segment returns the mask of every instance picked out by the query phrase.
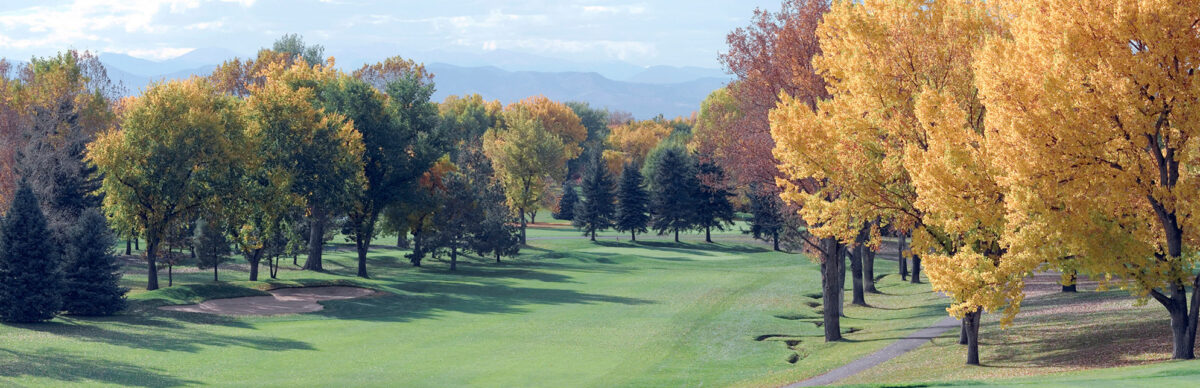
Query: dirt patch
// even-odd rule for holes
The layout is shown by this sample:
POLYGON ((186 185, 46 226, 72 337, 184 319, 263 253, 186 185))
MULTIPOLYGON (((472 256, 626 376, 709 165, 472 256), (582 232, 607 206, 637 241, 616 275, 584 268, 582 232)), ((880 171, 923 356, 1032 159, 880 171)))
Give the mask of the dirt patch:
POLYGON ((353 299, 369 296, 377 293, 377 291, 356 287, 329 286, 323 287, 286 288, 269 291, 272 296, 260 296, 209 300, 199 304, 189 305, 163 306, 159 308, 164 310, 238 316, 264 316, 316 312, 325 308, 318 301, 353 299))

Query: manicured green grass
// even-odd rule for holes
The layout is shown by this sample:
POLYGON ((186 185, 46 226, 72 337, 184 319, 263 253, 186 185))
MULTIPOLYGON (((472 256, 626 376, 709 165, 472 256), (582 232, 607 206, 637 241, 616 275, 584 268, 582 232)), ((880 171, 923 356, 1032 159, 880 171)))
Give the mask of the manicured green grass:
MULTIPOLYGON (((806 256, 772 252, 757 244, 700 244, 693 235, 683 243, 648 241, 533 240, 520 257, 500 263, 472 258, 451 273, 444 261, 430 260, 421 268, 411 268, 401 250, 380 249, 371 253, 371 280, 354 279, 354 252, 336 244, 326 256, 328 273, 297 271, 288 262, 277 281, 253 283, 233 267, 221 271, 222 279, 235 281, 212 283, 210 271, 190 272, 177 265, 174 287, 151 292, 137 291, 144 283, 143 268, 132 268, 124 282, 135 287, 128 312, 109 318, 62 317, 40 325, 0 325, 0 385, 44 386, 71 383, 154 386, 194 384, 292 386, 753 386, 780 385, 816 375, 887 345, 891 341, 944 316, 944 301, 928 291, 928 286, 900 282, 889 265, 879 262, 880 289, 888 295, 868 295, 868 301, 879 308, 849 308, 843 324, 848 341, 831 345, 821 342, 822 331, 814 323, 819 316, 819 273, 806 256), (273 317, 241 318, 163 311, 154 306, 193 303, 203 299, 255 295, 275 286, 350 284, 384 290, 383 296, 327 302, 321 312, 273 317)), ((579 232, 536 229, 531 234, 564 233, 577 237, 579 232)))

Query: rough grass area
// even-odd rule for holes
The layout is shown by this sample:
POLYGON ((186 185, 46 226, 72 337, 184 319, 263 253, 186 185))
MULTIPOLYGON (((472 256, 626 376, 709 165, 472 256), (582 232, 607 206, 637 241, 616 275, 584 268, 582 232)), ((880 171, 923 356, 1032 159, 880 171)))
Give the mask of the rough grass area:
POLYGON ((914 351, 847 379, 843 383, 877 386, 981 384, 1062 385, 1092 385, 1096 380, 1125 379, 1125 384, 1110 382, 1100 386, 1175 386, 1156 384, 1171 382, 1178 383, 1200 377, 1200 362, 1169 363, 1171 349, 1169 319, 1165 310, 1153 301, 1141 306, 1125 291, 1095 291, 1095 283, 1083 282, 1078 293, 1061 293, 1057 274, 1035 276, 1028 284, 1028 298, 1011 328, 1004 329, 999 326, 998 316, 986 316, 981 332, 981 367, 964 366, 966 347, 957 344, 958 331, 951 332, 914 351))
MULTIPOLYGON (((843 325, 848 341, 826 345, 816 324, 821 309, 818 267, 805 256, 771 252, 759 244, 745 244, 736 230, 720 236, 735 243, 704 244, 692 233, 681 245, 660 238, 634 244, 624 239, 596 243, 575 239, 532 240, 521 256, 496 265, 492 259, 467 258, 454 273, 443 260, 427 260, 422 268, 412 268, 401 250, 379 248, 370 255, 371 280, 356 279, 354 252, 343 244, 334 244, 326 256, 327 273, 299 272, 287 260, 278 280, 247 282, 243 266, 220 270, 223 282, 213 283, 210 271, 177 271, 174 287, 144 292, 144 265, 132 260, 123 283, 134 288, 129 311, 109 318, 60 318, 41 325, 0 325, 0 385, 53 386, 74 383, 144 386, 200 385, 313 386, 771 386, 803 380, 873 351, 944 316, 944 300, 929 292, 928 286, 899 282, 889 261, 879 261, 882 295, 867 295, 874 308, 849 308, 843 325), (386 292, 377 297, 323 302, 324 310, 306 314, 241 318, 157 310, 158 305, 196 303, 207 299, 262 295, 268 289, 307 285, 354 285, 386 292)), ((530 235, 579 235, 556 225, 532 230, 530 235)), ((166 286, 165 268, 159 281, 166 286)))

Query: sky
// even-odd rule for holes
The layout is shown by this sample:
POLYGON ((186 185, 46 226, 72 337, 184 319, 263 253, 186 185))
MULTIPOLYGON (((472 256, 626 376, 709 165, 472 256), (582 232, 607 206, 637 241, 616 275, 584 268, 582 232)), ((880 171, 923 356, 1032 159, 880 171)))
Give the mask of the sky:
POLYGON ((717 56, 725 47, 725 35, 735 28, 748 25, 755 7, 778 9, 780 0, 549 1, 462 1, 440 0, 400 1, 331 0, 77 0, 23 1, 0 0, 0 56, 19 59, 50 55, 67 48, 118 53, 151 60, 165 60, 199 48, 221 48, 247 57, 285 33, 301 33, 307 42, 325 45, 327 54, 345 61, 361 63, 393 56, 454 58, 450 53, 485 56, 494 53, 522 53, 533 57, 580 62, 620 61, 640 66, 664 65, 720 68, 717 56))

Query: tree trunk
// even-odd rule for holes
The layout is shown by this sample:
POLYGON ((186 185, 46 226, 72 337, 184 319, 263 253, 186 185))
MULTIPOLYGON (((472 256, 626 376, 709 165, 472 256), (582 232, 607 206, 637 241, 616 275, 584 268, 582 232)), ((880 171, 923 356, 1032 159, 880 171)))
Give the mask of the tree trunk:
POLYGON ((852 276, 852 304, 862 306, 867 306, 864 295, 863 268, 863 258, 866 247, 862 245, 856 245, 852 250, 850 261, 852 276))
POLYGON ((823 330, 826 342, 838 341, 842 339, 840 328, 840 315, 838 307, 841 303, 838 295, 842 294, 837 278, 839 273, 837 262, 841 260, 841 251, 835 238, 824 238, 819 241, 823 257, 821 266, 822 276, 823 330))
POLYGON ((968 330, 968 320, 965 316, 964 319, 960 320, 960 334, 958 344, 963 345, 969 345, 968 330))
POLYGON ((863 274, 864 292, 877 294, 881 293, 877 289, 875 285, 874 265, 876 253, 873 249, 868 248, 864 248, 863 263, 863 274))
POLYGON ((407 232, 403 231, 397 233, 397 239, 396 246, 399 248, 405 249, 410 247, 408 239, 406 238, 407 232))
POLYGON ((711 227, 707 226, 705 228, 705 239, 706 243, 711 243, 713 242, 711 238, 711 227))
POLYGON ((218 265, 215 265, 213 266, 214 282, 219 282, 218 273, 218 265))
POLYGON ((172 263, 168 263, 168 287, 172 287, 173 285, 173 265, 172 263))
POLYGON ((313 209, 310 224, 309 249, 308 257, 302 269, 306 270, 323 271, 322 259, 325 218, 324 211, 320 209, 313 209))
POLYGON ((374 212, 371 214, 367 214, 365 218, 365 225, 358 225, 355 235, 356 246, 358 257, 358 267, 357 276, 363 278, 369 278, 367 271, 367 254, 369 250, 371 241, 374 231, 374 226, 378 217, 378 213, 374 212))
POLYGON ((457 258, 457 251, 456 247, 451 247, 451 257, 450 268, 451 272, 456 270, 457 258))
POLYGON ((902 235, 898 235, 898 248, 897 253, 899 268, 899 272, 902 277, 902 281, 909 280, 907 279, 908 275, 907 260, 904 254, 904 247, 906 244, 906 236, 902 235))
POLYGON ((596 231, 597 230, 593 229, 590 234, 590 240, 593 242, 597 241, 596 240, 596 231))
POLYGON ((910 275, 910 279, 911 283, 915 284, 919 284, 922 282, 920 280, 921 262, 920 256, 913 254, 912 257, 912 270, 910 275))
POLYGON ((140 238, 134 238, 133 241, 135 250, 141 250, 140 245, 140 238))
POLYGON ((838 284, 838 294, 837 292, 838 302, 836 307, 839 317, 844 317, 845 295, 846 261, 848 260, 849 253, 849 247, 843 244, 838 244, 839 250, 838 258, 836 261, 838 268, 838 274, 837 278, 838 284))
POLYGON ((773 250, 778 252, 779 251, 780 251, 779 241, 779 237, 778 233, 773 233, 773 250))
POLYGON ((495 255, 496 263, 499 264, 501 263, 501 255, 498 250, 497 252, 496 250, 495 255))
POLYGON ((1077 292, 1076 282, 1077 278, 1077 272, 1073 270, 1070 276, 1068 284, 1062 284, 1062 292, 1067 293, 1073 293, 1077 292))
POLYGON ((250 266, 249 281, 258 281, 259 265, 261 261, 261 255, 262 249, 256 249, 247 259, 250 266))
POLYGON ((126 242, 125 255, 128 256, 132 254, 132 243, 130 239, 127 239, 126 242))
MULTIPOLYGON (((1194 358, 1194 327, 1196 323, 1196 314, 1189 311, 1186 295, 1186 290, 1181 283, 1173 282, 1169 296, 1155 291, 1153 296, 1167 309, 1171 319, 1170 325, 1172 330, 1173 350, 1172 359, 1182 360, 1194 358)), ((1194 300, 1191 307, 1198 307, 1194 300)))
POLYGON ((636 242, 636 231, 632 231, 631 229, 631 241, 636 242))
POLYGON ((678 243, 680 242, 679 237, 679 231, 680 230, 676 229, 674 231, 674 240, 677 244, 678 243))
POLYGON ((979 338, 980 319, 982 314, 982 310, 977 310, 974 312, 967 314, 963 321, 967 323, 966 329, 968 340, 967 365, 980 365, 979 358, 979 338))
POLYGON ((148 241, 146 253, 146 259, 148 263, 148 267, 147 290, 155 290, 159 288, 156 258, 157 260, 158 241, 154 238, 149 238, 148 241))
POLYGON ((519 209, 520 217, 520 242, 523 246, 527 243, 526 234, 527 223, 526 222, 526 216, 525 212, 523 208, 519 209))
POLYGON ((536 224, 536 219, 537 211, 535 210, 529 213, 529 217, 530 223, 536 224))
POLYGON ((367 252, 368 254, 369 241, 362 241, 365 239, 356 235, 356 247, 358 263, 357 276, 361 278, 369 278, 366 267, 367 263, 367 252))

